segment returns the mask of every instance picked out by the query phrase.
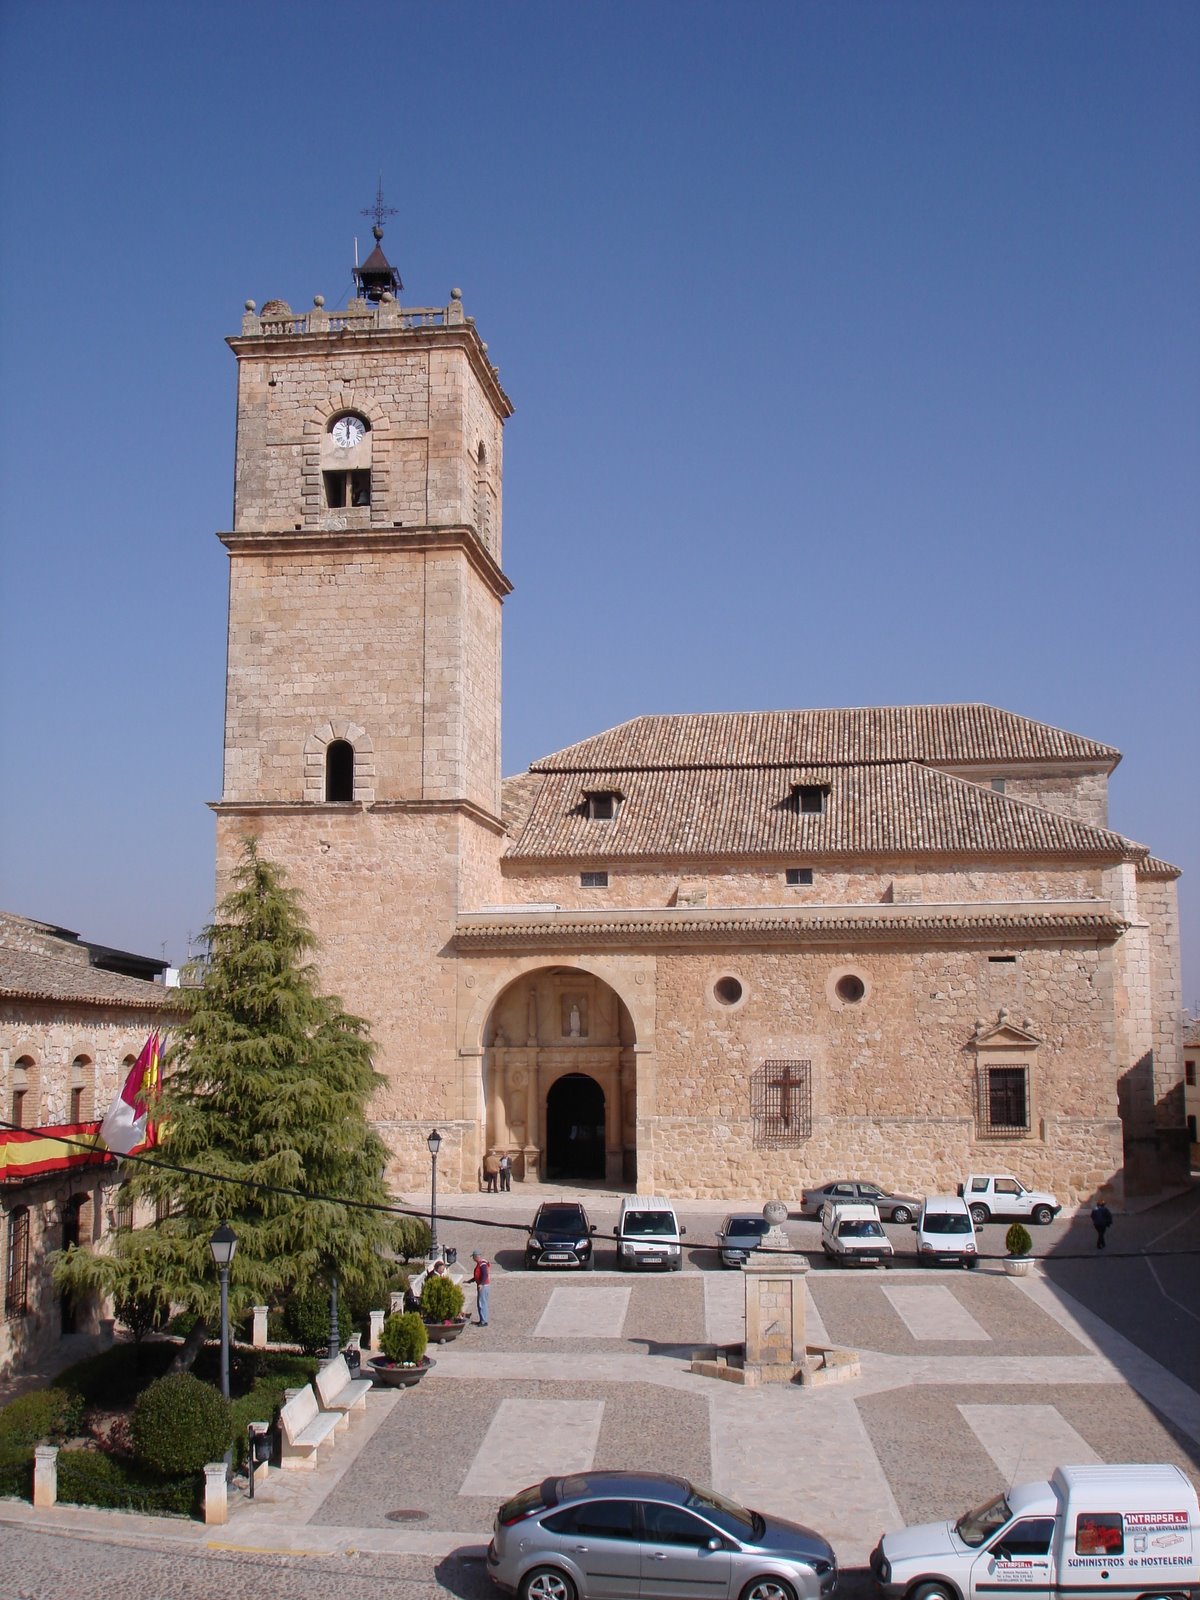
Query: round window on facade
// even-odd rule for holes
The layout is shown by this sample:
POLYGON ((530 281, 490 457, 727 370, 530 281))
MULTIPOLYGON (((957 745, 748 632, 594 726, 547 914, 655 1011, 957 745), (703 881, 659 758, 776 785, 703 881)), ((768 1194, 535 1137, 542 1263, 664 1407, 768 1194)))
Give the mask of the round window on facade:
POLYGON ((854 974, 844 974, 836 983, 836 992, 839 999, 848 1004, 856 1004, 862 1000, 866 992, 863 980, 854 974))
POLYGON ((731 976, 723 976, 714 983, 713 993, 718 1002, 723 1005, 730 1006, 737 1004, 743 996, 743 986, 739 980, 731 976))

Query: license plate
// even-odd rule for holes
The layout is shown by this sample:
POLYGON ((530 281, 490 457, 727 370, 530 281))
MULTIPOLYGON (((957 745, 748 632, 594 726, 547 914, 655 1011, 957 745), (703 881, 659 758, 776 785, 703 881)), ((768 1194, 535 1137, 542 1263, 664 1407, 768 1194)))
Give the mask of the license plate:
POLYGON ((572 1259, 569 1252, 547 1252, 545 1258, 550 1261, 561 1262, 565 1262, 572 1259))
POLYGON ((661 1265, 663 1261, 663 1257, 659 1255, 654 1255, 644 1254, 641 1258, 642 1262, 647 1265, 661 1265))

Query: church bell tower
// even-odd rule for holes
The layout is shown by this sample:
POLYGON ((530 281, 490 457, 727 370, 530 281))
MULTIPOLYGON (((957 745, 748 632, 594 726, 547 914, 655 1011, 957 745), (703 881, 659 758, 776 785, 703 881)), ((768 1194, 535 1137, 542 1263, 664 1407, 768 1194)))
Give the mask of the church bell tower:
POLYGON ((395 1152, 393 1179, 404 1182, 412 1142, 415 1171, 428 1168, 423 1140, 431 1118, 464 1135, 477 1119, 477 1084, 455 1078, 453 961, 444 954, 457 912, 495 899, 499 885, 501 605, 511 587, 501 571, 503 425, 513 410, 457 288, 444 307, 404 308, 399 301, 400 278, 382 251, 382 204, 376 203, 375 250, 355 273, 359 296, 332 312, 318 295, 308 313, 296 313, 283 301, 247 302, 240 335, 227 340, 237 359, 237 429, 233 528, 220 536, 230 559, 224 782, 218 813, 218 894, 247 835, 285 867, 317 935, 322 984, 370 1022, 378 1067, 388 1080, 375 1108, 380 1130, 395 1152))

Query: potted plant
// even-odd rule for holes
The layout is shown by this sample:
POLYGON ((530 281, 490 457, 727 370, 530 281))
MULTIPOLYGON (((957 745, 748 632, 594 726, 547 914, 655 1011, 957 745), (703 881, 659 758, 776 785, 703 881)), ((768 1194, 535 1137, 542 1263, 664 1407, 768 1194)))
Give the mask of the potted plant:
POLYGON ((436 1363, 425 1355, 427 1340, 425 1327, 419 1314, 411 1312, 391 1314, 384 1323, 380 1341, 383 1354, 372 1359, 371 1365, 375 1381, 388 1386, 414 1386, 436 1363))
POLYGON ((458 1337, 466 1325, 463 1314, 464 1296, 462 1288, 446 1275, 430 1273, 423 1283, 420 1300, 422 1318, 429 1341, 436 1343, 448 1342, 458 1337))
POLYGON ((1006 1232, 1005 1242, 1008 1254, 1003 1263, 1005 1274, 1012 1276, 1023 1276, 1029 1273, 1033 1260, 1031 1235, 1021 1222, 1013 1222, 1006 1232))

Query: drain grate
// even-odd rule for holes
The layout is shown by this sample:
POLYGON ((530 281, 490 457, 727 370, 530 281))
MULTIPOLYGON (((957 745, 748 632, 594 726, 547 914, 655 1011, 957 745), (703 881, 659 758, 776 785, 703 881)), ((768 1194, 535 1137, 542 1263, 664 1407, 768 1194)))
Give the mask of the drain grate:
POLYGON ((430 1514, 420 1509, 401 1508, 385 1513, 385 1519, 392 1522, 402 1523, 428 1520, 430 1514))

